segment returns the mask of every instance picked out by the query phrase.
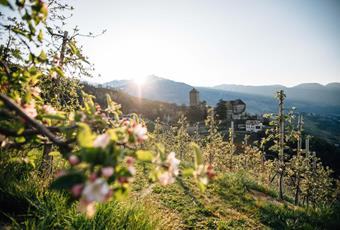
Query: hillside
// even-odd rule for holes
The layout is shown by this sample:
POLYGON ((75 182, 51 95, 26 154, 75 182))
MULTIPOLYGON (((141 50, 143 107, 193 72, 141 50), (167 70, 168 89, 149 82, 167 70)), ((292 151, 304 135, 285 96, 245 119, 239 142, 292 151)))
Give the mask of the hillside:
POLYGON ((98 103, 102 106, 106 106, 106 94, 110 95, 113 100, 119 104, 123 105, 122 110, 124 114, 137 113, 151 120, 154 120, 159 117, 162 118, 165 114, 173 117, 177 117, 177 113, 180 113, 181 109, 180 107, 173 103, 169 103, 155 100, 150 100, 142 98, 138 98, 130 95, 121 90, 96 87, 89 85, 84 84, 83 87, 84 91, 94 96, 97 103, 98 103))
MULTIPOLYGON (((285 89, 287 96, 286 107, 296 107, 303 112, 323 114, 340 114, 340 103, 338 99, 340 94, 338 83, 334 83, 326 86, 310 84, 305 84, 290 88, 278 85, 272 86, 242 86, 226 85, 215 87, 196 87, 200 92, 200 99, 206 101, 210 106, 215 106, 219 99, 231 100, 241 98, 247 105, 247 111, 251 113, 264 113, 276 111, 276 105, 275 92, 280 89, 285 89)), ((146 79, 146 83, 141 88, 134 82, 130 80, 117 80, 105 83, 103 86, 117 88, 131 95, 138 96, 149 99, 163 101, 180 104, 189 104, 188 92, 194 87, 181 82, 177 82, 155 76, 150 76, 146 79)))
POLYGON ((76 206, 68 203, 69 197, 65 193, 45 192, 43 182, 35 179, 28 183, 33 175, 26 175, 23 179, 15 178, 15 172, 6 176, 11 179, 6 182, 6 187, 1 180, 0 201, 2 212, 6 212, 7 216, 0 214, 0 228, 13 229, 118 229, 223 229, 339 229, 339 215, 338 210, 325 209, 309 210, 305 208, 294 206, 289 199, 284 201, 278 200, 276 192, 270 188, 260 185, 244 173, 226 173, 216 178, 203 194, 192 181, 179 177, 176 183, 165 187, 157 184, 149 184, 148 179, 144 176, 142 164, 140 165, 136 179, 133 185, 131 195, 126 199, 119 201, 112 201, 99 206, 97 213, 91 220, 76 212, 76 206))

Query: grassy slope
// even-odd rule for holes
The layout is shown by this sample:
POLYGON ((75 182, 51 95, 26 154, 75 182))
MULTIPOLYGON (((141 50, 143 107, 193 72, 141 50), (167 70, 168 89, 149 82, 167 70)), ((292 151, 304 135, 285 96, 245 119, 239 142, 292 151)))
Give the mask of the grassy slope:
POLYGON ((144 200, 152 203, 160 209, 160 212, 164 212, 162 229, 269 229, 335 229, 337 224, 336 217, 324 210, 316 212, 312 211, 307 211, 301 208, 297 207, 286 201, 281 203, 276 199, 277 194, 257 184, 242 174, 229 173, 216 179, 208 188, 205 193, 201 193, 191 181, 187 180, 178 180, 177 183, 170 186, 164 187, 156 185, 151 188, 139 192, 144 200), (173 215, 166 215, 170 212, 173 215), (163 224, 168 222, 168 226, 163 224))
POLYGON ((23 176, 19 179, 8 178, 6 186, 1 180, 0 201, 1 219, 0 226, 10 226, 14 228, 39 229, 179 229, 303 229, 338 229, 335 225, 340 218, 333 213, 322 210, 318 212, 307 211, 296 207, 287 202, 283 203, 276 200, 276 193, 257 184, 242 174, 229 173, 219 177, 209 186, 206 192, 202 193, 192 181, 187 179, 179 179, 175 184, 164 187, 157 184, 149 185, 146 178, 139 173, 134 183, 133 190, 128 200, 121 202, 112 202, 100 206, 97 215, 89 221, 82 215, 77 213, 75 205, 69 205, 65 194, 43 190, 38 178, 31 175, 23 176), (13 222, 8 221, 10 216, 13 222))

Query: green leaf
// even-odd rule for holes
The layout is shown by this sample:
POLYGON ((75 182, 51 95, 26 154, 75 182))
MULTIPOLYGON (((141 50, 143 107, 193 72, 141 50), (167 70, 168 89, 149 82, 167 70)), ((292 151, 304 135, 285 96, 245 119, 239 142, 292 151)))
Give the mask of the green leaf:
POLYGON ((26 141, 25 137, 21 136, 22 137, 16 137, 15 140, 17 143, 24 143, 26 141))
POLYGON ((45 61, 47 60, 47 56, 45 52, 42 50, 39 56, 40 61, 44 62, 45 61))
POLYGON ((77 55, 81 54, 80 53, 79 49, 77 48, 74 41, 70 41, 68 44, 70 48, 72 54, 77 55))
POLYGON ((142 161, 152 161, 153 157, 153 156, 152 152, 144 150, 138 150, 136 153, 137 158, 142 161))
POLYGON ((41 42, 43 41, 43 34, 42 30, 40 30, 37 38, 38 38, 38 41, 41 42))
POLYGON ((54 67, 53 70, 54 71, 60 76, 64 77, 65 75, 63 71, 60 67, 54 67))
POLYGON ((198 145, 197 144, 192 142, 191 144, 190 142, 190 146, 194 152, 195 162, 195 166, 197 169, 198 165, 204 164, 203 163, 203 157, 200 149, 198 145))
POLYGON ((53 151, 51 152, 47 155, 54 157, 60 157, 61 155, 59 151, 53 151))
POLYGON ((71 173, 66 175, 58 177, 56 180, 51 183, 50 188, 53 189, 60 190, 65 189, 69 189, 73 186, 77 184, 84 183, 85 181, 85 176, 79 173, 71 173))
POLYGON ((81 147, 86 147, 86 148, 94 146, 93 145, 93 143, 94 137, 90 128, 86 123, 78 123, 78 125, 80 128, 79 132, 77 137, 78 143, 81 147))
POLYGON ((193 175, 194 169, 190 168, 187 168, 182 170, 182 175, 186 177, 191 176, 193 175))
POLYGON ((40 116, 44 117, 42 118, 45 118, 53 120, 62 120, 60 121, 66 120, 66 117, 64 115, 58 114, 45 114, 40 116))
POLYGON ((201 192, 204 192, 206 189, 206 185, 201 182, 198 182, 198 185, 201 192))

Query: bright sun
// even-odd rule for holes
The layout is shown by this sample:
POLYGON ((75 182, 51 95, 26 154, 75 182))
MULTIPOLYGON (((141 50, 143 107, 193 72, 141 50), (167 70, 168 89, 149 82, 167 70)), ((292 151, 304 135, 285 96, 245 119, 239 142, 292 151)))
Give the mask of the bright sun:
POLYGON ((139 86, 143 86, 144 85, 146 81, 146 77, 136 77, 138 78, 134 78, 133 81, 139 86))

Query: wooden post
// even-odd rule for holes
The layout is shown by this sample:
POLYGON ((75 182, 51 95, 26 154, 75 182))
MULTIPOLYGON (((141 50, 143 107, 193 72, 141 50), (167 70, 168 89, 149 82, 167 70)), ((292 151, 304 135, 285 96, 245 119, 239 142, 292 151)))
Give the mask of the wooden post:
POLYGON ((64 33, 61 49, 59 61, 59 67, 61 68, 63 67, 65 54, 66 47, 68 40, 68 32, 66 31, 64 31, 64 33))
MULTIPOLYGON (((43 147, 43 151, 42 162, 40 168, 42 175, 48 177, 52 172, 53 166, 52 168, 53 161, 53 157, 48 154, 52 151, 52 144, 48 143, 45 143, 43 147)), ((63 67, 65 54, 66 47, 68 40, 68 32, 66 31, 65 30, 61 47, 59 62, 59 67, 61 68, 63 67)))
POLYGON ((307 135, 306 138, 305 142, 305 146, 306 156, 309 156, 310 150, 310 135, 307 135))
POLYGON ((302 130, 303 120, 302 115, 299 115, 298 120, 298 139, 297 154, 300 155, 302 148, 302 130))
POLYGON ((234 146, 234 122, 235 121, 231 120, 230 136, 231 151, 230 160, 230 165, 229 167, 231 171, 232 169, 233 162, 234 146))
POLYGON ((279 105, 279 160, 280 164, 279 169, 279 198, 282 199, 283 199, 284 179, 284 142, 285 128, 284 123, 285 125, 284 108, 284 101, 285 95, 283 90, 280 90, 278 93, 279 105))

